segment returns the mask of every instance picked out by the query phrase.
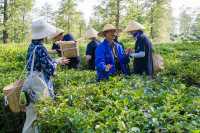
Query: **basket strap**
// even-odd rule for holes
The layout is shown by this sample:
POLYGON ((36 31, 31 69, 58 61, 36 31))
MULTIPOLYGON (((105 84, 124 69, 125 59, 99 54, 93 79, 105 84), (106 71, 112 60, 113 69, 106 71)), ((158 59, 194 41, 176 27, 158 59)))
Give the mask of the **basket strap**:
POLYGON ((71 50, 78 49, 76 47, 74 48, 64 48, 63 51, 71 50))
MULTIPOLYGON (((39 46, 36 46, 33 51, 33 52, 30 56, 25 66, 24 67, 24 68, 19 78, 19 80, 21 80, 23 75, 26 70, 28 64, 32 57, 33 56, 35 56, 35 54, 36 48, 39 46)), ((34 68, 34 59, 35 57, 32 59, 31 69, 32 68, 33 70, 32 65, 32 63, 34 68)))
POLYGON ((33 55, 32 59, 31 68, 30 75, 34 74, 33 73, 34 65, 35 56, 35 52, 38 46, 36 46, 33 51, 33 53, 32 57, 33 55))

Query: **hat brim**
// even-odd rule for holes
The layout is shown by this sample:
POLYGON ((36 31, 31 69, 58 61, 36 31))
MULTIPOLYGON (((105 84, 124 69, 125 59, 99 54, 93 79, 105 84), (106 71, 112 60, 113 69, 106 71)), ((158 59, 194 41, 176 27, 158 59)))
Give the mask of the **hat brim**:
POLYGON ((50 36, 52 36, 52 34, 54 34, 56 30, 56 29, 57 28, 52 25, 47 23, 44 30, 40 32, 36 33, 33 33, 32 31, 32 39, 35 40, 47 38, 50 36))
POLYGON ((87 39, 95 38, 99 37, 96 35, 92 35, 94 36, 86 36, 87 39))
POLYGON ((61 35, 65 32, 59 32, 61 33, 57 33, 52 36, 54 37, 48 37, 49 40, 53 40, 54 39, 60 35, 61 35))
POLYGON ((64 30, 57 28, 55 33, 48 37, 49 40, 53 40, 54 39, 58 36, 64 33, 64 30))
POLYGON ((104 33, 108 31, 114 30, 119 33, 122 32, 122 29, 110 29, 102 31, 101 30, 98 34, 98 36, 103 37, 104 37, 104 33))
POLYGON ((92 38, 97 38, 98 37, 97 33, 98 34, 98 32, 96 33, 90 33, 85 35, 85 37, 89 39, 92 38))
POLYGON ((144 29, 140 29, 142 28, 138 29, 126 29, 122 32, 127 32, 125 33, 136 31, 144 31, 144 29))
POLYGON ((136 28, 128 27, 122 32, 131 32, 141 30, 139 31, 144 31, 145 29, 145 27, 138 27, 136 28))

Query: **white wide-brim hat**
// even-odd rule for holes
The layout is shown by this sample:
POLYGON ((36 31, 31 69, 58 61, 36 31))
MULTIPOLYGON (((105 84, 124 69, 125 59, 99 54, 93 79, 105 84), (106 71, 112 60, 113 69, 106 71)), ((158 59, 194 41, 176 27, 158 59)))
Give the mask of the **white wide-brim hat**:
POLYGON ((135 21, 131 21, 131 23, 130 21, 127 27, 126 26, 125 32, 130 32, 139 30, 144 31, 145 27, 141 24, 135 21))
POLYGON ((45 22, 43 18, 38 18, 40 19, 36 19, 32 21, 32 39, 34 40, 43 39, 48 37, 51 36, 56 33, 56 27, 46 22, 45 22))
POLYGON ((90 28, 90 29, 86 31, 86 36, 88 39, 93 38, 97 38, 98 37, 98 33, 94 28, 90 28))
POLYGON ((48 37, 48 39, 53 39, 59 35, 65 32, 63 31, 65 30, 59 29, 61 28, 56 28, 56 32, 48 37))
POLYGON ((121 32, 122 30, 121 29, 117 29, 116 27, 111 24, 106 24, 103 29, 103 30, 98 33, 99 36, 104 36, 104 34, 106 31, 115 30, 117 32, 121 32))

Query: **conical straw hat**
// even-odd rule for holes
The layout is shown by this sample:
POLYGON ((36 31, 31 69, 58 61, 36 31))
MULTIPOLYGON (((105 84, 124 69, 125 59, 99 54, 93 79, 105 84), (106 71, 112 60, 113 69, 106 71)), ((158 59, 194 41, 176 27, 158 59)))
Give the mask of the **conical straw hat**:
POLYGON ((125 32, 128 32, 140 30, 143 31, 145 28, 143 25, 135 21, 131 21, 131 23, 130 21, 126 29, 125 28, 125 32))
POLYGON ((97 36, 98 32, 93 28, 90 28, 90 29, 86 31, 86 37, 89 38, 97 38, 98 34, 97 36))
POLYGON ((45 22, 43 18, 39 18, 32 21, 32 39, 35 40, 39 39, 43 39, 50 36, 55 33, 56 29, 56 27, 46 22, 45 22))
POLYGON ((65 30, 59 29, 61 28, 56 28, 56 32, 55 30, 54 34, 52 34, 52 35, 47 38, 49 39, 53 39, 59 35, 65 32, 63 31, 65 30))
POLYGON ((119 29, 118 29, 111 24, 106 24, 103 29, 103 30, 98 33, 99 36, 104 36, 104 32, 112 30, 115 30, 117 32, 121 32, 123 30, 119 29))

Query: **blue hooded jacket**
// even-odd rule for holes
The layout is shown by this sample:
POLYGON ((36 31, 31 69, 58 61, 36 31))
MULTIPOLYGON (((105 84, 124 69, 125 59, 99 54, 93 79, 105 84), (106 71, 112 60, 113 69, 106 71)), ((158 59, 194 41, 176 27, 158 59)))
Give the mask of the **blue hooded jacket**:
MULTIPOLYGON (((108 79, 110 75, 116 74, 117 70, 116 72, 115 62, 111 46, 110 47, 109 41, 105 39, 102 43, 101 42, 97 48, 96 47, 96 51, 95 55, 96 55, 95 59, 95 63, 97 74, 97 80, 99 81, 103 79, 108 79), (109 64, 113 66, 111 68, 107 73, 106 69, 106 65, 108 65, 109 64)), ((126 75, 130 74, 129 73, 129 71, 127 67, 126 66, 127 63, 129 63, 129 56, 127 55, 125 55, 124 51, 121 45, 117 43, 115 43, 117 53, 119 62, 121 68, 121 72, 126 75)))

